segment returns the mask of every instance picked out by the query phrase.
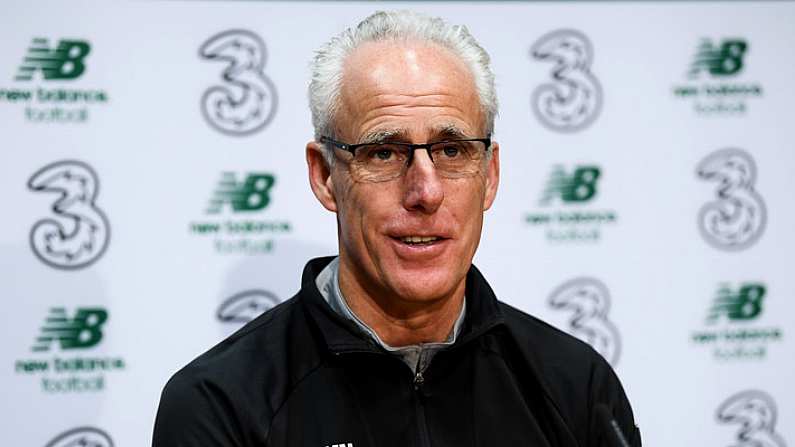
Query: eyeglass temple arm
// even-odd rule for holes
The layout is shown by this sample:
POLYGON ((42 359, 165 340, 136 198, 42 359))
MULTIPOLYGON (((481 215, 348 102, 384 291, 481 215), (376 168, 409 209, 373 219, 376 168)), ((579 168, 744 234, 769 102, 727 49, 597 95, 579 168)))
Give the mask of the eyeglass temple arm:
POLYGON ((355 150, 358 145, 352 145, 340 142, 324 136, 321 136, 320 143, 327 143, 333 146, 349 152, 353 155, 355 155, 355 150))

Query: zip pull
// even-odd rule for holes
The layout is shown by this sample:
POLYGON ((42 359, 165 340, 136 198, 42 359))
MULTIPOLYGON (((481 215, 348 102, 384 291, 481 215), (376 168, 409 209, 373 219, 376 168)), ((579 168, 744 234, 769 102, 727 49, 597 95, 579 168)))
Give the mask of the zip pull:
POLYGON ((415 390, 419 390, 422 386, 424 382, 424 378, 421 371, 417 371, 416 373, 413 381, 415 390))

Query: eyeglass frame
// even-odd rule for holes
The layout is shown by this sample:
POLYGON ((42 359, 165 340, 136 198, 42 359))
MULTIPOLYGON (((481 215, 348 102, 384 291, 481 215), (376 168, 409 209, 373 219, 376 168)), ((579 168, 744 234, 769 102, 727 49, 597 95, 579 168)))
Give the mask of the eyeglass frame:
POLYGON ((350 152, 354 158, 356 155, 355 150, 360 147, 384 144, 396 145, 409 148, 409 156, 406 162, 406 167, 410 166, 413 160, 414 152, 419 149, 424 149, 433 163, 433 157, 430 151, 431 146, 446 143, 473 142, 482 142, 485 146, 485 151, 487 154, 492 145, 491 133, 484 138, 476 138, 449 140, 445 140, 436 142, 419 144, 400 142, 377 142, 350 144, 338 141, 326 136, 320 136, 319 143, 326 143, 330 144, 334 147, 350 152))

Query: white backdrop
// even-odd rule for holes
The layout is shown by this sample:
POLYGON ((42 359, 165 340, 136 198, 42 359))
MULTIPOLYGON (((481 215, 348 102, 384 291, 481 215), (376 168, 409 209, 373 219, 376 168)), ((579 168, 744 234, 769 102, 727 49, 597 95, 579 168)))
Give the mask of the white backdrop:
POLYGON ((303 149, 312 132, 306 97, 307 63, 320 43, 377 9, 412 8, 466 24, 492 56, 501 107, 495 138, 501 145, 502 176, 499 196, 488 216, 476 261, 501 299, 589 341, 613 363, 632 402, 647 446, 783 446, 795 443, 795 392, 792 387, 795 283, 791 258, 795 245, 793 108, 795 104, 795 2, 567 2, 445 3, 71 2, 13 2, 7 2, 0 18, 0 199, 5 206, 0 223, 1 369, 4 399, 0 411, 7 445, 62 446, 82 437, 103 446, 147 446, 162 385, 173 372, 261 311, 297 292, 304 261, 336 252, 335 218, 316 202, 307 185, 303 149), (229 93, 239 100, 244 90, 250 95, 238 108, 223 104, 229 93), (744 440, 739 435, 744 420, 754 421, 744 440))

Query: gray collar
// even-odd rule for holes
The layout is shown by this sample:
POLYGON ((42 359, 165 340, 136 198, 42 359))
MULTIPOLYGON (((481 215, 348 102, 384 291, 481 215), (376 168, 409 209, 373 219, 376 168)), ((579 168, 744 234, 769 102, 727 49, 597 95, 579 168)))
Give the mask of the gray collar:
POLYGON ((460 313, 454 324, 453 329, 445 342, 431 343, 424 343, 399 347, 390 346, 381 340, 379 336, 350 309, 339 287, 339 257, 335 257, 320 273, 316 279, 316 285, 321 294, 333 310, 341 316, 353 322, 375 342, 389 352, 401 358, 413 371, 422 372, 430 362, 433 355, 441 349, 454 343, 462 327, 466 309, 466 303, 464 299, 460 313))

